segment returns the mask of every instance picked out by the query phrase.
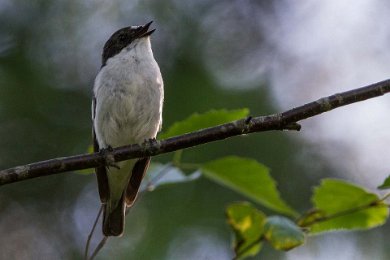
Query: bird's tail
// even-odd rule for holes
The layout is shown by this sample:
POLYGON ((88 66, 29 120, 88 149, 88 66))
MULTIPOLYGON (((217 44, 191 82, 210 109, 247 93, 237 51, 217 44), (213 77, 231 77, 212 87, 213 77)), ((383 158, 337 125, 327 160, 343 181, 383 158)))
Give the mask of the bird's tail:
POLYGON ((123 194, 121 198, 118 202, 113 208, 113 206, 109 200, 104 206, 103 221, 103 234, 106 236, 120 236, 122 235, 124 231, 125 219, 125 208, 126 208, 124 195, 123 194))
MULTIPOLYGON (((104 206, 103 223, 103 234, 106 236, 119 236, 123 234, 125 223, 125 213, 126 207, 131 207, 135 200, 139 191, 140 185, 148 167, 150 161, 150 157, 146 157, 138 160, 132 168, 131 176, 126 187, 119 200, 120 201, 112 199, 109 199, 104 206)), ((124 167, 120 170, 126 170, 124 167)))

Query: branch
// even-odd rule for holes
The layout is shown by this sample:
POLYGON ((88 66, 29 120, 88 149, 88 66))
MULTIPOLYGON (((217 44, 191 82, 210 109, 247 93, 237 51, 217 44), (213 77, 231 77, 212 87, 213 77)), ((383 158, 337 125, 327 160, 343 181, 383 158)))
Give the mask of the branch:
MULTIPOLYGON (((343 106, 380 96, 390 92, 390 79, 364 87, 332 95, 278 114, 243 119, 174 137, 158 141, 119 147, 113 150, 113 152, 109 155, 114 157, 115 161, 123 161, 133 158, 137 158, 162 154, 232 137, 257 132, 261 132, 275 130, 300 130, 300 126, 297 122, 343 106)), ((16 182, 32 178, 70 171, 92 168, 99 166, 104 165, 106 161, 104 156, 98 153, 93 153, 52 159, 45 161, 37 162, 0 171, 0 185, 16 182)))

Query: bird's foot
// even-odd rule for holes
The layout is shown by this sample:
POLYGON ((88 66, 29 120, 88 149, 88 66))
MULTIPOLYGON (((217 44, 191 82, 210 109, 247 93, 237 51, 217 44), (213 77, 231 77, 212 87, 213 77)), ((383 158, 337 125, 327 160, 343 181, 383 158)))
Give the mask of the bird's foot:
POLYGON ((113 150, 112 146, 109 145, 107 148, 100 149, 99 153, 104 157, 106 166, 115 168, 119 170, 121 168, 117 165, 119 164, 116 164, 115 159, 113 154, 113 150))
POLYGON ((153 154, 158 151, 159 148, 158 147, 156 138, 148 138, 147 140, 146 138, 142 144, 143 145, 147 148, 145 149, 149 151, 153 154))
POLYGON ((143 145, 148 145, 153 146, 154 144, 155 142, 156 144, 156 138, 147 138, 149 139, 145 139, 143 143, 143 145))

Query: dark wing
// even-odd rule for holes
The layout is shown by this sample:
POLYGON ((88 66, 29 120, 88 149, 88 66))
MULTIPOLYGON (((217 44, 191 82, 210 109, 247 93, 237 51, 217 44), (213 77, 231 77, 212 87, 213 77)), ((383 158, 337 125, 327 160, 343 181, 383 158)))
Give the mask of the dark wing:
MULTIPOLYGON (((101 202, 104 203, 109 199, 109 188, 108 183, 107 170, 105 166, 100 166, 95 168, 95 170, 97 178, 99 194, 101 202)), ((97 141, 95 133, 93 121, 92 122, 92 128, 93 144, 94 152, 98 152, 100 151, 98 142, 97 141)), ((96 109, 96 99, 97 98, 93 97, 92 104, 92 118, 94 121, 96 109)))
POLYGON ((136 163, 133 168, 131 177, 128 186, 126 190, 126 196, 125 198, 127 207, 131 207, 134 202, 137 196, 140 186, 140 185, 149 165, 150 161, 150 157, 146 157, 146 158, 139 159, 136 163))

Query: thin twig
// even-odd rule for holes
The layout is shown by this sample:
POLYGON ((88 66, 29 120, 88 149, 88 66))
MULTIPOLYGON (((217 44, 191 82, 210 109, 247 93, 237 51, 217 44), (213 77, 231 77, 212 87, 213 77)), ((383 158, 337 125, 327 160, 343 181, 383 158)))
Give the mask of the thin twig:
MULTIPOLYGON (((208 128, 163 140, 152 143, 147 143, 140 145, 132 145, 120 147, 113 150, 111 154, 117 162, 135 158, 147 157, 179 150, 203 144, 249 133, 276 130, 300 130, 300 126, 297 122, 343 106, 380 96, 390 92, 390 80, 386 80, 368 86, 329 96, 307 104, 289 110, 282 113, 251 118, 246 118, 217 126, 208 128)), ((33 178, 65 172, 90 168, 105 165, 105 156, 100 153, 94 153, 58 158, 45 161, 37 162, 0 171, 0 185, 7 184, 33 178)))
POLYGON ((381 201, 384 201, 388 199, 389 197, 390 199, 390 193, 388 193, 384 195, 381 199, 381 201))
POLYGON ((103 210, 104 205, 102 204, 100 208, 96 218, 94 222, 93 226, 88 236, 88 238, 86 244, 84 255, 84 259, 87 260, 88 260, 88 256, 90 243, 94 232, 98 222, 100 216, 103 210))
POLYGON ((311 221, 309 221, 299 225, 300 227, 304 228, 309 227, 320 222, 324 222, 332 219, 348 215, 364 210, 368 209, 372 207, 378 207, 378 206, 382 207, 386 207, 388 205, 384 204, 377 204, 381 202, 381 200, 376 200, 365 205, 357 206, 359 207, 352 208, 342 211, 316 218, 311 221))
POLYGON ((250 250, 255 246, 259 244, 265 238, 263 233, 260 237, 253 241, 248 245, 243 248, 238 252, 236 252, 236 256, 233 258, 234 260, 239 259, 246 253, 250 250))
POLYGON ((108 237, 106 236, 104 236, 98 245, 89 259, 89 260, 93 260, 97 255, 98 253, 103 247, 108 239, 108 237))

